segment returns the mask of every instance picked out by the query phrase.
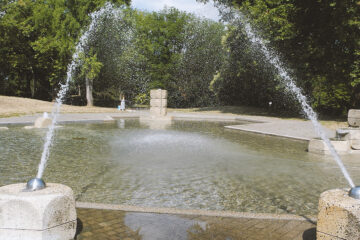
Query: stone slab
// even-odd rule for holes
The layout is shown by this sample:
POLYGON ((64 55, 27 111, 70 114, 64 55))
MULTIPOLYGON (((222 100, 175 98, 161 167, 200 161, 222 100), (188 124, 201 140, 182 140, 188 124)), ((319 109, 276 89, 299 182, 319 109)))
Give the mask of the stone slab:
POLYGON ((53 119, 49 118, 40 117, 36 119, 34 125, 35 128, 47 128, 52 124, 52 120, 53 119))
POLYGON ((167 106, 167 99, 151 99, 150 102, 150 107, 157 107, 166 108, 167 106))
POLYGON ((343 133, 341 136, 340 134, 341 140, 360 140, 360 128, 348 127, 350 128, 341 128, 337 129, 337 135, 339 135, 338 132, 343 133))
POLYGON ((45 189, 31 192, 25 190, 25 183, 4 186, 0 188, 0 239, 28 239, 26 238, 21 238, 25 233, 35 237, 30 239, 36 240, 59 239, 65 239, 70 235, 74 237, 76 229, 76 217, 75 202, 72 189, 66 186, 59 184, 55 184, 49 183, 45 189), (44 238, 44 236, 53 236, 53 238, 44 238), (4 238, 9 235, 14 238, 4 238), (54 234, 60 237, 55 239, 54 234))
POLYGON ((70 229, 76 229, 76 221, 74 221, 55 227, 41 231, 33 230, 24 230, 4 229, 0 229, 0 239, 3 240, 73 240, 75 235, 75 231, 67 231, 70 229))
POLYGON ((167 99, 168 94, 167 91, 168 90, 156 89, 152 89, 154 90, 150 90, 150 98, 153 99, 167 99))
POLYGON ((110 116, 105 116, 104 118, 104 122, 110 123, 108 122, 112 123, 110 122, 115 122, 116 120, 110 116))
POLYGON ((349 189, 333 189, 325 192, 321 194, 319 202, 319 211, 317 225, 317 239, 326 240, 344 239, 349 240, 356 240, 360 239, 360 200, 355 199, 348 196, 349 189))
POLYGON ((151 107, 150 110, 150 115, 160 116, 164 116, 167 115, 167 108, 155 107, 151 107))
MULTIPOLYGON (((331 154, 330 150, 329 149, 323 140, 319 139, 311 139, 309 142, 308 147, 308 151, 312 153, 323 154, 327 155, 331 154)), ((342 141, 331 141, 331 142, 335 149, 338 154, 348 154, 350 149, 350 142, 341 140, 342 141)))
POLYGON ((360 110, 358 109, 350 109, 348 113, 348 122, 349 126, 354 127, 360 127, 360 110))

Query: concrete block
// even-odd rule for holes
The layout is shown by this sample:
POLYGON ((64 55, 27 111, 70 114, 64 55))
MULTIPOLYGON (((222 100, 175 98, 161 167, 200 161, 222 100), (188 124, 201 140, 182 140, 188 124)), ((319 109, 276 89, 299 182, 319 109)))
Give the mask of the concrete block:
POLYGON ((360 127, 360 110, 358 109, 350 109, 348 113, 348 122, 349 126, 354 127, 360 127))
POLYGON ((153 99, 167 99, 167 90, 157 89, 153 89, 155 90, 150 90, 150 98, 153 99))
POLYGON ((151 99, 150 102, 150 107, 159 107, 166 108, 167 106, 167 99, 151 99))
POLYGON ((351 127, 347 128, 341 128, 337 129, 337 136, 338 135, 339 135, 338 133, 343 133, 339 136, 341 137, 341 140, 360 140, 360 128, 356 128, 351 127))
POLYGON ((156 107, 151 107, 150 110, 150 115, 155 116, 166 116, 167 112, 167 109, 166 108, 156 107))
POLYGON ((0 239, 5 240, 23 240, 27 239, 36 240, 53 240, 57 239, 66 240, 73 239, 76 231, 76 219, 75 200, 71 188, 60 184, 48 184, 46 188, 38 191, 30 192, 25 190, 26 183, 9 185, 0 188, 0 239))
MULTIPOLYGON (((311 139, 309 142, 308 147, 308 151, 312 153, 323 154, 327 155, 331 154, 331 153, 329 149, 323 140, 319 139, 311 139)), ((332 140, 331 142, 338 154, 345 154, 349 153, 350 147, 350 143, 351 142, 342 140, 336 141, 338 140, 332 140)))
POLYGON ((348 137, 347 135, 348 139, 349 140, 360 140, 360 129, 350 129, 349 132, 348 137))
POLYGON ((317 223, 317 239, 326 240, 344 239, 351 240, 356 240, 360 239, 360 200, 354 199, 348 196, 348 190, 340 189, 333 189, 325 192, 321 194, 319 202, 319 211, 317 223))
POLYGON ((52 124, 52 120, 53 119, 49 118, 40 117, 36 119, 34 125, 35 128, 47 128, 52 124))
POLYGON ((115 122, 115 118, 114 120, 111 116, 105 116, 104 118, 104 122, 109 123, 115 122))
POLYGON ((348 140, 350 141, 351 149, 356 150, 360 150, 360 140, 348 140))

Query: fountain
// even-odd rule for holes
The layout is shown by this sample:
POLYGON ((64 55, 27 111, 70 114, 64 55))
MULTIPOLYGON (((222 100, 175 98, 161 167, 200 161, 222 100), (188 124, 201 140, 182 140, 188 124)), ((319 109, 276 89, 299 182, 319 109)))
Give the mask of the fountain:
MULTIPOLYGON (((53 119, 50 125, 36 178, 31 180, 26 184, 16 184, 0 187, 0 239, 6 239, 69 239, 74 237, 76 226, 76 219, 75 202, 72 190, 66 186, 58 184, 45 184, 42 178, 49 155, 58 113, 72 77, 72 72, 77 64, 78 54, 94 26, 97 18, 104 12, 112 9, 112 5, 108 3, 105 7, 91 15, 92 19, 89 29, 81 38, 74 54, 73 61, 68 68, 66 83, 61 85, 51 117, 53 119)), ((299 100, 307 116, 312 122, 317 132, 330 151, 350 186, 352 190, 331 190, 322 194, 319 202, 318 239, 356 239, 360 239, 360 217, 359 190, 354 184, 330 140, 326 136, 317 120, 317 116, 307 102, 306 98, 301 92, 280 62, 279 58, 268 49, 261 38, 256 35, 244 17, 242 17, 245 29, 251 41, 260 46, 265 57, 275 68, 287 87, 299 100)), ((171 121, 170 117, 166 116, 167 92, 160 89, 151 91, 151 103, 150 116, 146 120, 165 121, 171 121)))
MULTIPOLYGON (((320 123, 318 122, 316 114, 308 103, 306 98, 298 87, 277 55, 267 47, 265 43, 253 29, 245 16, 241 13, 239 13, 240 20, 248 37, 252 44, 259 46, 260 50, 265 58, 274 68, 282 80, 289 91, 294 94, 301 105, 304 112, 308 119, 310 119, 315 129, 316 133, 320 136, 321 140, 329 151, 340 168, 351 189, 336 189, 325 192, 320 196, 319 205, 318 223, 317 228, 317 239, 360 239, 360 187, 356 187, 346 169, 331 141, 326 135, 320 123)), ((349 123, 358 124, 357 114, 349 113, 349 123)))
POLYGON ((59 90, 50 119, 45 112, 43 117, 36 119, 34 128, 48 128, 48 130, 36 178, 32 179, 26 184, 21 183, 4 186, 0 188, 0 239, 7 240, 19 240, 23 239, 42 240, 64 240, 73 239, 76 231, 76 218, 75 199, 72 189, 64 185, 51 183, 45 184, 42 178, 50 152, 50 148, 53 140, 54 131, 61 105, 69 87, 73 72, 78 63, 79 57, 79 53, 83 51, 83 46, 85 46, 88 38, 95 27, 98 18, 107 12, 116 13, 116 9, 110 3, 106 3, 104 7, 90 15, 92 21, 86 32, 81 37, 76 47, 75 53, 73 55, 71 64, 69 64, 65 84, 62 84, 59 90))

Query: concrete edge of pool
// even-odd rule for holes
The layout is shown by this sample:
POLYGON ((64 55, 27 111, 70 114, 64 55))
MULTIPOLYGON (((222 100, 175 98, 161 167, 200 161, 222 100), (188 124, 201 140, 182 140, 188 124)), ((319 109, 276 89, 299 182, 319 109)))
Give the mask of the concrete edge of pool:
MULTIPOLYGON (((194 120, 221 121, 244 121, 249 122, 249 124, 239 125, 237 124, 226 126, 227 129, 237 130, 256 134, 260 134, 285 138, 303 141, 308 141, 313 138, 317 137, 310 122, 309 121, 293 120, 287 120, 275 118, 257 116, 231 115, 220 113, 212 114, 188 113, 170 112, 168 115, 174 118, 174 120, 183 120, 181 119, 194 120), (303 131, 299 131, 300 128, 303 131)), ((143 111, 139 111, 120 113, 69 113, 60 115, 58 122, 60 124, 77 123, 99 123, 106 122, 105 118, 109 116, 115 119, 126 118, 139 118, 142 116, 147 116, 150 112, 142 110, 143 111)), ((0 126, 23 125, 33 124, 40 114, 35 114, 37 115, 28 116, 5 118, 0 118, 0 126)), ((327 129, 328 134, 330 137, 335 135, 335 131, 327 129)))
POLYGON ((154 213, 161 214, 191 215, 214 217, 241 218, 255 219, 284 220, 310 221, 314 223, 318 220, 315 216, 302 216, 290 214, 283 214, 261 213, 240 212, 230 211, 209 210, 195 209, 185 209, 171 208, 151 207, 133 206, 129 205, 107 204, 100 203, 82 202, 76 202, 76 208, 96 209, 107 210, 118 210, 128 212, 154 213))
MULTIPOLYGON (((275 214, 259 213, 239 212, 219 211, 197 210, 176 209, 168 208, 157 208, 133 206, 78 202, 75 206, 79 209, 94 209, 106 211, 120 211, 125 213, 177 215, 196 216, 221 218, 231 218, 248 220, 250 219, 257 220, 261 222, 271 222, 270 225, 277 221, 290 222, 303 222, 310 223, 315 226, 317 219, 313 216, 302 216, 286 214, 275 214)), ((291 120, 282 120, 278 119, 274 121, 265 121, 258 118, 249 116, 243 117, 241 115, 231 116, 224 114, 217 114, 213 115, 209 114, 192 114, 172 113, 171 116, 176 120, 193 120, 226 121, 248 121, 247 128, 239 129, 237 125, 229 126, 225 126, 228 128, 258 134, 268 135, 287 138, 291 138, 297 140, 307 141, 313 137, 309 136, 304 137, 298 134, 300 129, 307 128, 307 124, 305 121, 291 120), (271 132, 263 130, 268 128, 272 125, 271 132), (292 126, 290 134, 288 134, 289 130, 289 126, 292 126)), ((137 118, 145 115, 143 110, 142 112, 120 113, 75 114, 64 114, 59 120, 59 124, 76 123, 97 123, 106 122, 106 117, 109 116, 115 119, 128 118, 137 118)), ((34 123, 36 116, 28 116, 26 117, 21 117, 4 119, 0 119, 0 126, 13 125, 21 125, 34 123)))
POLYGON ((186 210, 162 208, 154 208, 88 203, 83 203, 77 202, 78 226, 78 230, 75 240, 122 239, 131 240, 142 240, 163 239, 182 240, 186 239, 193 240, 229 239, 238 240, 316 240, 316 223, 309 219, 287 215, 277 216, 273 214, 260 214, 236 213, 216 211, 192 210, 186 210))

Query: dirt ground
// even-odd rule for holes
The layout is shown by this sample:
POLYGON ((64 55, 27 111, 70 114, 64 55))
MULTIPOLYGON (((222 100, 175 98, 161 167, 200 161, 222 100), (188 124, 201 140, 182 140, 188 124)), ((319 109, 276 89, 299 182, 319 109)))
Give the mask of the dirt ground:
MULTIPOLYGON (((54 102, 48 102, 44 101, 25 98, 16 97, 0 96, 0 117, 9 117, 34 114, 36 113, 51 112, 54 105, 54 102)), ((89 107, 83 106, 78 106, 62 105, 61 110, 62 113, 96 113, 111 112, 115 112, 118 110, 115 108, 89 107)))

